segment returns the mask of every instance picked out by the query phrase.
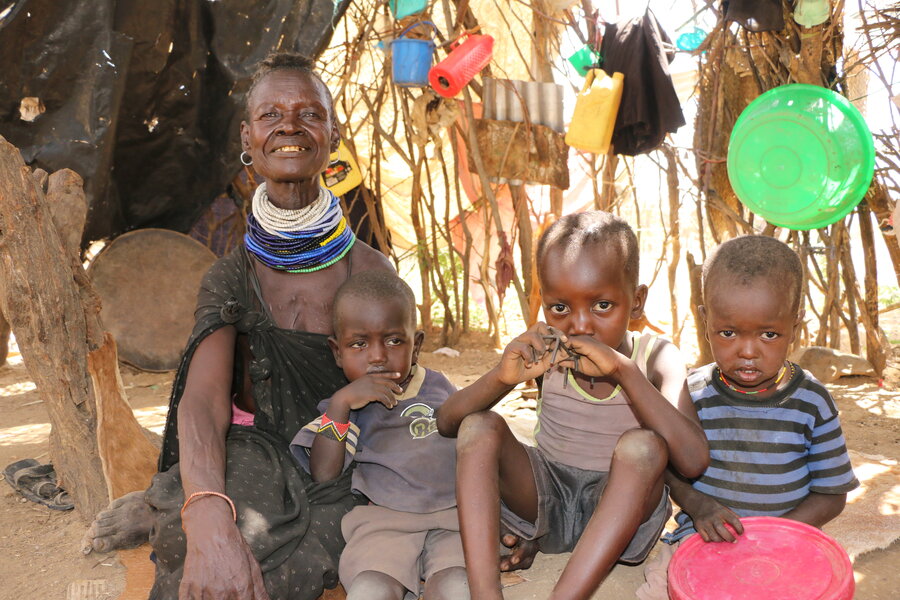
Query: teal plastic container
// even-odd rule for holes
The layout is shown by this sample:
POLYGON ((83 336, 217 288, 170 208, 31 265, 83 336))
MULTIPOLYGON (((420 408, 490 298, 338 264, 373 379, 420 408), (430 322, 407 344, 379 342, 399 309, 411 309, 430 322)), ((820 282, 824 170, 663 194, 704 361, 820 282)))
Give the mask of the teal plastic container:
POLYGON ((862 115, 846 98, 826 88, 804 84, 789 84, 769 90, 751 102, 738 118, 731 133, 727 158, 728 176, 736 195, 750 210, 775 225, 791 229, 802 230, 821 228, 839 221, 852 211, 863 198, 873 178, 875 153, 872 135, 862 115))
POLYGON ((404 17, 422 12, 426 7, 428 3, 427 0, 390 0, 389 5, 391 12, 395 19, 400 19, 404 17))
POLYGON ((600 54, 596 52, 588 45, 587 44, 567 58, 569 62, 581 76, 585 77, 591 68, 596 68, 600 58, 600 54))
POLYGON ((435 44, 433 40, 411 39, 404 37, 412 27, 420 25, 429 25, 432 29, 432 36, 434 32, 434 25, 429 22, 421 22, 409 26, 395 39, 390 44, 392 60, 392 76, 395 84, 402 87, 425 87, 429 85, 428 74, 431 67, 435 44))

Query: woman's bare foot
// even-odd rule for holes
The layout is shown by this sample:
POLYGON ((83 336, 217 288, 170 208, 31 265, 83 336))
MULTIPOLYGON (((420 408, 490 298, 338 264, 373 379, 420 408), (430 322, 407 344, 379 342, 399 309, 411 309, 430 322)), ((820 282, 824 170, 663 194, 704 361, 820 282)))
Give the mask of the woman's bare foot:
POLYGON ((501 572, 504 572, 530 568, 538 551, 538 546, 536 540, 524 540, 513 534, 507 533, 501 536, 501 541, 504 546, 511 549, 511 551, 501 556, 500 567, 501 572))
POLYGON ((116 549, 133 548, 149 541, 149 536, 153 522, 151 508, 144 500, 144 491, 137 491, 125 495, 111 502, 107 509, 98 514, 83 538, 81 549, 85 555, 93 550, 99 552, 109 552, 116 549))

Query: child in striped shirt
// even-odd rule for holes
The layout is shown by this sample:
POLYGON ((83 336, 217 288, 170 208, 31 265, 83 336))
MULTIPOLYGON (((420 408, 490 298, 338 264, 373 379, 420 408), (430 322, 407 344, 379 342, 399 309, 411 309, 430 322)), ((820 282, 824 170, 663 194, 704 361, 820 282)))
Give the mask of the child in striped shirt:
POLYGON ((642 600, 667 598, 666 570, 677 543, 696 532, 707 542, 734 542, 743 531, 739 516, 776 516, 821 527, 842 512, 847 493, 859 485, 851 467, 835 403, 823 385, 797 365, 787 361, 787 354, 805 312, 800 309, 803 274, 800 259, 786 244, 767 236, 742 236, 720 245, 704 264, 702 316, 715 363, 697 369, 688 376, 689 393, 709 442, 711 463, 703 475, 688 481, 669 470, 666 478, 673 499, 682 509, 676 517, 678 528, 665 536, 660 554, 644 569, 648 581, 636 594, 642 600))

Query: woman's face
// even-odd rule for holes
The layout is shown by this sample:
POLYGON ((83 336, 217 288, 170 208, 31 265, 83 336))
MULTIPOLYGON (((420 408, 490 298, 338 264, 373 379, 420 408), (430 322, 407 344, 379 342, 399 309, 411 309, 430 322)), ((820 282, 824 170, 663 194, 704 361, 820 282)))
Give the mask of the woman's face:
POLYGON ((241 123, 242 148, 252 156, 254 171, 270 182, 293 182, 314 178, 326 168, 331 152, 337 149, 340 138, 332 116, 330 102, 323 84, 311 74, 285 69, 271 72, 258 83, 248 102, 248 120, 241 123))

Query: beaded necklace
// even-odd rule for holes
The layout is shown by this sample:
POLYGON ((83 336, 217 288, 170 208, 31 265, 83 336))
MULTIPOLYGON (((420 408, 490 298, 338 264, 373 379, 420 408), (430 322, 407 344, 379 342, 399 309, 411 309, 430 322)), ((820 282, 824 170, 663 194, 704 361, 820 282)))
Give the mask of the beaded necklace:
POLYGON ((292 273, 305 273, 324 269, 343 258, 357 240, 341 210, 338 198, 327 189, 321 187, 318 199, 308 206, 297 210, 282 209, 272 204, 268 197, 264 181, 256 190, 252 204, 252 210, 247 219, 247 229, 244 239, 247 250, 268 267, 292 273))
MULTIPOLYGON (((731 384, 724 378, 721 369, 717 369, 721 382, 731 390, 741 394, 750 395, 754 395, 766 392, 777 386, 788 369, 783 365, 777 377, 773 383, 774 385, 761 390, 749 391, 741 390, 731 384)), ((793 363, 789 363, 790 367, 790 375, 789 380, 793 378, 794 372, 794 368, 793 363)))

